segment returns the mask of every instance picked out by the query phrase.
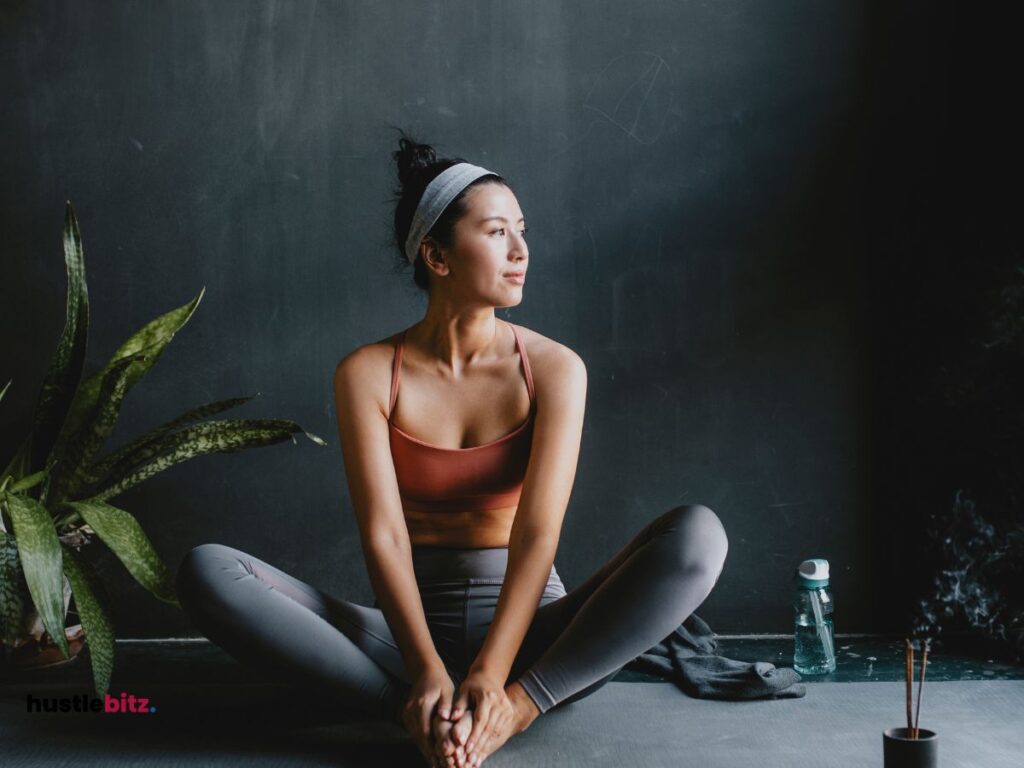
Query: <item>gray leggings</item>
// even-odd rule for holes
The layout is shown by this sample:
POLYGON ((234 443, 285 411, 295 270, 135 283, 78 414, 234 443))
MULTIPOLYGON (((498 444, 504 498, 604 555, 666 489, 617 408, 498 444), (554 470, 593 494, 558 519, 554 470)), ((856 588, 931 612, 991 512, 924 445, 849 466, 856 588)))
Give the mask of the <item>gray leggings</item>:
MULTIPOLYGON (((506 684, 518 680, 541 712, 582 698, 609 682, 625 665, 667 636, 705 600, 721 573, 727 552, 727 537, 717 515, 703 505, 683 505, 656 517, 581 585, 567 593, 554 566, 506 684)), ((243 663, 287 681, 335 694, 342 706, 396 721, 412 681, 381 609, 333 597, 247 553, 219 544, 203 543, 187 553, 177 573, 178 600, 196 627, 210 640, 243 663)), ((457 688, 483 643, 495 610, 507 563, 508 548, 473 549, 413 547, 413 563, 428 626, 438 652, 457 688)))

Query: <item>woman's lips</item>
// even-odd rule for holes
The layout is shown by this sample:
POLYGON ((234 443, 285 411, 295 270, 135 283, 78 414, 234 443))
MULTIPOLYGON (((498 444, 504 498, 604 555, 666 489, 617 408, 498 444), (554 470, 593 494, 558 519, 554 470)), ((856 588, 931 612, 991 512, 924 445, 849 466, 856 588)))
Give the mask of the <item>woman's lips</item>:
POLYGON ((513 273, 504 275, 505 279, 517 284, 521 285, 525 283, 525 273, 513 273))

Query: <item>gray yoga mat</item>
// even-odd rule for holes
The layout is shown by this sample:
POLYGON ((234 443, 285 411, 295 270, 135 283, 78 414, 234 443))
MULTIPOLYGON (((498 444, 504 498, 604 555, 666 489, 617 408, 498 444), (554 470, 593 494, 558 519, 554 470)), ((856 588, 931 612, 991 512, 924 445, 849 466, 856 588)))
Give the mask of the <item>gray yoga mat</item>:
MULTIPOLYGON (((620 765, 729 767, 752 765, 762 768, 809 766, 816 768, 879 768, 882 763, 882 730, 905 722, 903 682, 814 683, 803 698, 730 702, 689 698, 672 684, 611 682, 587 698, 539 718, 528 731, 513 738, 484 763, 490 768, 521 766, 595 767, 620 765)), ((335 767, 422 765, 409 740, 400 730, 384 723, 319 721, 305 716, 283 723, 279 708, 268 709, 264 718, 255 717, 263 708, 257 701, 273 702, 273 692, 226 690, 219 697, 212 685, 201 695, 195 687, 147 686, 160 699, 165 717, 123 719, 104 717, 25 715, 21 696, 0 699, 0 735, 6 767, 41 766, 67 760, 76 766, 179 766, 194 761, 209 766, 246 765, 250 767, 328 765, 335 767), (186 724, 173 711, 197 705, 196 720, 186 724), (232 699, 250 726, 231 725, 232 699), (212 705, 221 716, 210 716, 212 705)), ((940 734, 940 765, 949 768, 1018 768, 1024 764, 1024 729, 1019 728, 1024 707, 1024 681, 926 682, 920 724, 940 734)))
MULTIPOLYGON (((743 702, 724 702, 692 699, 671 686, 612 683, 563 712, 550 713, 488 761, 492 768, 507 766, 609 766, 636 763, 646 766, 673 766, 787 768, 806 765, 815 768, 879 768, 882 763, 882 730, 905 724, 905 683, 896 682, 808 684, 805 698, 743 702)), ((1020 728, 1024 704, 1024 681, 958 682, 925 683, 920 726, 937 730, 940 740, 940 765, 952 768, 1018 768, 1024 764, 1024 729, 1020 728)))

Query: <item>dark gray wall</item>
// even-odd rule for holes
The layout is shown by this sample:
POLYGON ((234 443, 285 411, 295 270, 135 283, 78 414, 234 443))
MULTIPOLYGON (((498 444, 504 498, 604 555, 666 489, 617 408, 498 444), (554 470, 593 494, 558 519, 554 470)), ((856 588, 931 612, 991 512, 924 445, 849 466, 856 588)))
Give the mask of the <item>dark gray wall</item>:
MULTIPOLYGON (((718 588, 699 610, 717 632, 789 632, 792 569, 804 557, 825 556, 832 562, 839 632, 886 630, 875 600, 887 566, 873 555, 867 385, 871 345, 865 236, 872 213, 868 180, 882 124, 877 87, 890 74, 871 68, 872 19, 863 3, 649 2, 257 3, 229 1, 172 3, 27 2, 5 4, 0 42, 0 84, 7 106, 0 154, 3 278, 0 288, 0 380, 15 379, 0 411, 3 461, 19 441, 63 323, 64 279, 60 235, 65 199, 75 206, 83 234, 92 311, 87 374, 100 367, 128 333, 206 288, 205 300, 158 364, 127 398, 112 448, 201 402, 259 392, 259 398, 231 415, 288 417, 328 440, 327 449, 306 441, 186 462, 116 500, 138 518, 171 568, 195 543, 217 541, 241 548, 342 597, 372 601, 338 449, 331 385, 333 367, 350 349, 415 323, 426 306, 409 273, 396 274, 389 242, 396 124, 451 153, 497 169, 513 181, 530 227, 531 279, 521 306, 498 313, 574 348, 588 365, 590 386, 581 458, 556 562, 568 586, 578 584, 655 515, 682 502, 703 502, 720 513, 732 541, 718 588)), ((116 599, 119 638, 196 634, 182 614, 152 599, 99 544, 94 554, 116 599)), ((906 46, 928 35, 907 25, 906 46)))

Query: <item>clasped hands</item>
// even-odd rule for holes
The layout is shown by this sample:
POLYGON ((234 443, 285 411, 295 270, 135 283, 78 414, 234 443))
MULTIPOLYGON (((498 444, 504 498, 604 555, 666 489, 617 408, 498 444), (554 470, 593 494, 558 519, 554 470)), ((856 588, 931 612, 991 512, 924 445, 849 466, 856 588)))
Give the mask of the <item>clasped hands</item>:
POLYGON ((459 687, 458 694, 446 669, 435 667, 422 672, 415 681, 402 709, 402 721, 429 765, 433 768, 477 768, 490 752, 492 734, 501 732, 503 728, 515 715, 514 707, 503 686, 503 681, 484 671, 471 670, 459 687), (459 723, 468 710, 472 711, 471 728, 469 722, 459 723))

